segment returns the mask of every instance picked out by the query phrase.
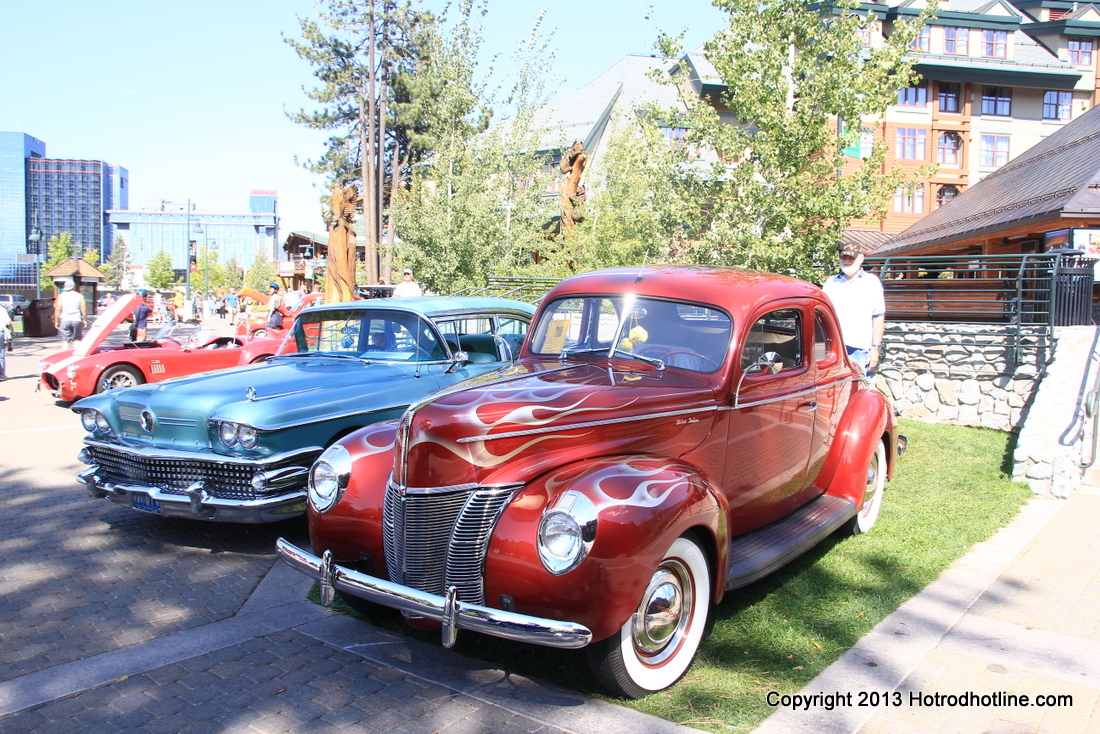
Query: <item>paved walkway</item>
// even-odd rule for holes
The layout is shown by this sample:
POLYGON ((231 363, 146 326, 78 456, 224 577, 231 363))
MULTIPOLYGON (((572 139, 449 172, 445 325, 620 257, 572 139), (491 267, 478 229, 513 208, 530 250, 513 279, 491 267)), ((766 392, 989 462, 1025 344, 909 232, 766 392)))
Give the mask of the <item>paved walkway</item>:
POLYGON ((1015 521, 953 565, 939 579, 892 614, 799 692, 803 695, 842 693, 831 712, 820 698, 805 709, 781 708, 757 729, 755 734, 935 734, 987 732, 991 734, 1062 734, 1100 730, 1100 489, 1089 487, 1065 500, 1035 499, 1029 502, 1015 521), (959 700, 972 692, 978 700, 959 700))

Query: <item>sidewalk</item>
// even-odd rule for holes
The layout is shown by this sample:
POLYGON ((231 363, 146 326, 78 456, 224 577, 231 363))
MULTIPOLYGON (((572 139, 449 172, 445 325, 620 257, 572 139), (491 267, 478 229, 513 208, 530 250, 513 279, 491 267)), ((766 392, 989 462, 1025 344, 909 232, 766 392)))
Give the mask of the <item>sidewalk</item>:
POLYGON ((781 708, 756 729, 756 734, 908 734, 987 733, 994 734, 1062 734, 1100 730, 1100 489, 1089 487, 1065 500, 1035 499, 1026 504, 1015 521, 953 565, 939 579, 884 620, 801 691, 802 695, 841 693, 831 711, 818 702, 800 710, 781 708), (979 698, 960 701, 958 697, 972 693, 979 698))

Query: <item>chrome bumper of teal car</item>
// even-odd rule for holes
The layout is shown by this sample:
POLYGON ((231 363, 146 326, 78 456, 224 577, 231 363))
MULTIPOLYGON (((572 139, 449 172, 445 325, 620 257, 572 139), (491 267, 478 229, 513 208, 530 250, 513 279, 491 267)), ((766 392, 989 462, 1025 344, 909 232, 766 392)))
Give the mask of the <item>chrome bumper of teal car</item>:
POLYGON ((280 538, 277 542, 277 554, 294 569, 321 582, 321 602, 327 606, 332 603, 334 592, 338 591, 412 615, 441 622, 443 626, 443 642, 448 647, 454 644, 457 629, 464 629, 506 639, 562 649, 578 649, 591 643, 591 632, 585 626, 570 622, 536 617, 462 602, 452 593, 442 596, 414 589, 348 569, 332 562, 331 552, 326 551, 322 557, 317 557, 280 538))

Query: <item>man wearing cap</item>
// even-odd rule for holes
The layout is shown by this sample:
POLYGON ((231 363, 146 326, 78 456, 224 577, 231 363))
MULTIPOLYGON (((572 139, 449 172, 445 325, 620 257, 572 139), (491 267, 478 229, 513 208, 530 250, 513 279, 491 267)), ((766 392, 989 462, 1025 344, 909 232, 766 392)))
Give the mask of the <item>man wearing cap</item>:
POLYGON ((54 323, 61 335, 64 349, 72 348, 74 343, 80 341, 83 335, 83 329, 87 324, 87 309, 84 297, 80 292, 76 290, 74 281, 65 281, 63 291, 58 298, 55 306, 54 323))
POLYGON ((395 286, 393 292, 393 297, 414 297, 423 295, 420 286, 413 281, 413 270, 406 268, 403 272, 403 281, 395 286))
POLYGON ((284 304, 284 299, 280 291, 280 284, 273 282, 269 284, 271 293, 268 305, 269 309, 267 323, 267 328, 281 329, 283 326, 283 315, 279 309, 284 304))
POLYGON ((885 304, 882 284, 878 277, 861 269, 864 254, 858 245, 848 243, 840 247, 840 273, 829 277, 823 285, 823 289, 834 305, 847 352, 869 377, 878 365, 882 340, 885 328, 885 304))

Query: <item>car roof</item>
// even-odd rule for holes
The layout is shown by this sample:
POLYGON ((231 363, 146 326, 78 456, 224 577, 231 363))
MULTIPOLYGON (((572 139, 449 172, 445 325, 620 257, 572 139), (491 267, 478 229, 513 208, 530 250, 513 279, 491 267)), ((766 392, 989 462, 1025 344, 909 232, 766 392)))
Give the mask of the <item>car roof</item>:
POLYGON ((718 306, 737 318, 747 312, 754 311, 759 305, 783 298, 804 297, 823 299, 823 293, 817 286, 792 277, 750 270, 742 268, 698 265, 656 265, 618 268, 593 271, 573 276, 554 287, 546 297, 545 301, 569 295, 634 293, 638 295, 718 306))
POLYGON ((372 299, 314 305, 304 309, 302 313, 331 308, 348 308, 361 309, 368 308, 386 310, 412 311, 428 316, 433 316, 456 312, 473 310, 482 311, 517 311, 528 314, 533 314, 535 309, 531 304, 507 299, 486 297, 422 296, 416 297, 372 299))

